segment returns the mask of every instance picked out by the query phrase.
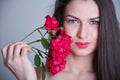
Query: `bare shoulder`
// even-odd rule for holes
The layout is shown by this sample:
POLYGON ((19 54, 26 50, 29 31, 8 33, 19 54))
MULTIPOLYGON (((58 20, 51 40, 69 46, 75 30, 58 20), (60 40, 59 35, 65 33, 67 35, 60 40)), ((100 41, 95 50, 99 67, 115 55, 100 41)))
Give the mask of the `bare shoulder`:
MULTIPOLYGON (((84 77, 85 80, 89 80, 87 79, 92 80, 96 80, 96 79, 95 75, 96 77, 95 73, 85 74, 79 74, 77 75, 71 72, 63 70, 63 71, 60 72, 54 75, 48 72, 46 72, 46 80, 82 80, 84 77)), ((43 80, 40 78, 42 78, 41 74, 43 73, 41 73, 42 71, 41 67, 36 67, 35 69, 37 76, 37 80, 43 80)))
MULTIPOLYGON (((42 80, 42 68, 40 67, 35 67, 36 74, 37 76, 37 80, 42 80)), ((51 76, 49 72, 46 72, 46 80, 51 80, 51 76)))
MULTIPOLYGON (((37 76, 37 80, 42 80, 42 68, 40 67, 35 67, 36 74, 37 76)), ((50 80, 50 76, 49 78, 50 75, 49 72, 46 72, 46 80, 50 80)))
MULTIPOLYGON (((74 76, 67 72, 63 71, 60 72, 54 75, 49 72, 46 72, 46 80, 75 80, 71 78, 74 77, 74 76), (70 78, 70 76, 71 76, 71 77, 70 78)), ((35 67, 36 74, 37 76, 37 80, 42 80, 42 68, 40 67, 35 67)))
MULTIPOLYGON (((58 78, 61 76, 59 74, 55 75, 50 74, 52 73, 46 72, 46 80, 61 80, 61 78, 58 78), (59 76, 58 77, 58 75, 59 75, 59 76)), ((42 68, 40 67, 35 67, 36 74, 37 76, 37 80, 42 80, 42 68)))
POLYGON ((37 80, 42 80, 40 79, 41 77, 41 67, 35 67, 36 74, 37 76, 37 80))

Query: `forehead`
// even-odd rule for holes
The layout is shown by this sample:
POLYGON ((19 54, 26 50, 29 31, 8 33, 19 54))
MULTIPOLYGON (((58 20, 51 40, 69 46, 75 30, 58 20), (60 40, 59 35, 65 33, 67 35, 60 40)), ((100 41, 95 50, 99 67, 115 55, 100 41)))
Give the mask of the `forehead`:
POLYGON ((73 0, 66 6, 65 13, 63 14, 67 15, 71 15, 82 18, 92 18, 100 16, 99 15, 99 10, 97 5, 94 0, 73 0))

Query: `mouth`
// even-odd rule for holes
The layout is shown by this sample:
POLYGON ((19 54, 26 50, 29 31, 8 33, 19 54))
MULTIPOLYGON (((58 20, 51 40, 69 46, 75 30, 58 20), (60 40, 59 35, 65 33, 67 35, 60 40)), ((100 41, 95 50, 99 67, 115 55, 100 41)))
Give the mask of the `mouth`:
POLYGON ((88 47, 90 43, 91 42, 75 42, 75 44, 76 44, 78 48, 84 49, 88 47))

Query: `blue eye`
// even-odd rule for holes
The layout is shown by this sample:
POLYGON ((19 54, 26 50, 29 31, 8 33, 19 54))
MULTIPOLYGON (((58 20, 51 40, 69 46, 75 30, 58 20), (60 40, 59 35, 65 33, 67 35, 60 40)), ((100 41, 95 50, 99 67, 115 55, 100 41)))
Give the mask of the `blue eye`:
POLYGON ((79 22, 79 21, 75 19, 72 19, 68 20, 68 22, 74 24, 78 24, 79 22))
POLYGON ((90 21, 90 24, 93 25, 99 25, 101 23, 98 21, 90 21))

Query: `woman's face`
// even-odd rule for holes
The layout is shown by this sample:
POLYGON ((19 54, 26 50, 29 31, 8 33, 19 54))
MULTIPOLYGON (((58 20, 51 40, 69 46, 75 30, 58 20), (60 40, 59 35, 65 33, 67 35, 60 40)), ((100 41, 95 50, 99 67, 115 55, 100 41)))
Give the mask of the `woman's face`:
POLYGON ((71 52, 71 53, 76 55, 79 56, 83 56, 91 54, 96 49, 97 45, 98 34, 99 22, 99 10, 97 4, 93 1, 95 0, 72 0, 66 7, 64 15, 64 20, 63 25, 65 29, 65 32, 72 37, 71 52))

